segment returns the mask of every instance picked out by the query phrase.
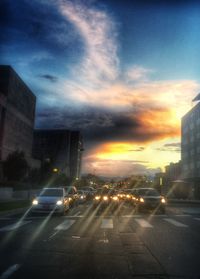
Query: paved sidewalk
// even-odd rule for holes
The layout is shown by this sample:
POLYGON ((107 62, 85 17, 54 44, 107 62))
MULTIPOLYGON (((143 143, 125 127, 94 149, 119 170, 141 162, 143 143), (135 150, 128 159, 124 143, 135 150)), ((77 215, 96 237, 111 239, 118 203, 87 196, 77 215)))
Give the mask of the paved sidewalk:
POLYGON ((27 207, 22 207, 24 208, 20 208, 4 211, 0 211, 0 217, 6 216, 5 217, 15 214, 19 214, 24 212, 29 208, 27 207))

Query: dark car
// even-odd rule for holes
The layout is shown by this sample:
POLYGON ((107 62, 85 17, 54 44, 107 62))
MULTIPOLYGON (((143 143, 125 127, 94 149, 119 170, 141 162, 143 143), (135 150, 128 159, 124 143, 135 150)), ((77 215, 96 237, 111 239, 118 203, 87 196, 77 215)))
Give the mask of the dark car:
POLYGON ((165 212, 166 199, 162 196, 159 193, 156 189, 152 188, 140 188, 134 190, 135 203, 138 211, 151 210, 159 211, 164 214, 165 212))
POLYGON ((93 200, 93 199, 95 195, 96 191, 93 187, 89 186, 90 187, 85 187, 81 190, 84 190, 86 194, 86 199, 89 201, 93 200))
POLYGON ((119 196, 118 198, 117 193, 115 190, 106 188, 100 188, 102 189, 98 189, 93 200, 93 206, 99 209, 103 209, 108 208, 112 210, 117 209, 119 205, 119 196))
POLYGON ((87 199, 87 193, 83 190, 78 190, 79 199, 79 203, 85 203, 87 199))
POLYGON ((66 194, 66 196, 68 199, 70 203, 70 206, 77 204, 79 200, 79 195, 76 187, 74 186, 63 186, 65 190, 66 194))

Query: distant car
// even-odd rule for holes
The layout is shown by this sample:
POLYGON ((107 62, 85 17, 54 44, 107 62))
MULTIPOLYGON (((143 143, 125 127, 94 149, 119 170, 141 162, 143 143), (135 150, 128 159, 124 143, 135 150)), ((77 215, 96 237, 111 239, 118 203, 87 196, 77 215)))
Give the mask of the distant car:
POLYGON ((86 202, 87 198, 87 193, 86 192, 82 190, 78 190, 79 199, 79 203, 83 203, 86 202))
POLYGON ((123 191, 123 195, 122 199, 126 202, 127 202, 131 203, 132 201, 132 189, 124 189, 123 191))
POLYGON ((119 204, 119 197, 117 196, 117 192, 114 190, 113 190, 106 188, 101 188, 103 189, 99 189, 96 193, 93 200, 93 205, 95 208, 102 209, 108 208, 112 210, 114 210, 118 208, 119 204))
POLYGON ((70 203, 70 206, 77 204, 78 200, 79 202, 79 197, 77 189, 75 186, 63 186, 65 190, 66 194, 66 196, 68 199, 70 203))
POLYGON ((95 196, 96 190, 92 187, 88 186, 90 187, 85 187, 81 190, 84 190, 87 196, 87 200, 93 200, 94 196, 95 196))
POLYGON ((135 190, 134 189, 135 200, 138 211, 146 210, 150 210, 152 209, 156 211, 158 210, 162 213, 164 214, 165 213, 166 199, 162 196, 159 193, 156 189, 152 188, 139 188, 135 190))
POLYGON ((69 209, 69 201, 66 197, 65 191, 64 188, 57 187, 59 188, 44 188, 38 196, 33 199, 32 204, 31 212, 34 213, 44 213, 48 212, 64 214, 67 209, 69 209))

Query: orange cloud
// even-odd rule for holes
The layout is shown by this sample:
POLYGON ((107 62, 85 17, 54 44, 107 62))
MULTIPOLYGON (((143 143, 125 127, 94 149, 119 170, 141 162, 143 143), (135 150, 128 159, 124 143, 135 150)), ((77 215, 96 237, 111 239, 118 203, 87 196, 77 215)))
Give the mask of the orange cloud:
POLYGON ((143 137, 146 138, 148 142, 149 141, 155 140, 172 137, 176 137, 180 136, 181 131, 180 130, 180 119, 176 117, 176 112, 172 109, 162 108, 159 109, 143 111, 136 117, 138 117, 140 122, 140 126, 137 128, 137 132, 142 135, 148 135, 148 137, 143 137))

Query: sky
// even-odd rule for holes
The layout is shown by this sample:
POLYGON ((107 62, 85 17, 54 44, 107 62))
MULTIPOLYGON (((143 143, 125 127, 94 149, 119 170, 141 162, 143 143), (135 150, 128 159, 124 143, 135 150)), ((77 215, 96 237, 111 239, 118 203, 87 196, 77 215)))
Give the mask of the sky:
POLYGON ((37 97, 36 128, 48 128, 81 130, 84 140, 84 146, 82 172, 106 176, 129 176, 133 174, 144 174, 149 175, 160 171, 171 162, 178 162, 181 157, 180 149, 181 135, 181 117, 189 111, 195 104, 191 100, 200 92, 200 65, 199 61, 200 41, 200 6, 199 1, 150 1, 84 0, 80 1, 54 0, 1 0, 0 5, 0 64, 11 65, 37 97))

